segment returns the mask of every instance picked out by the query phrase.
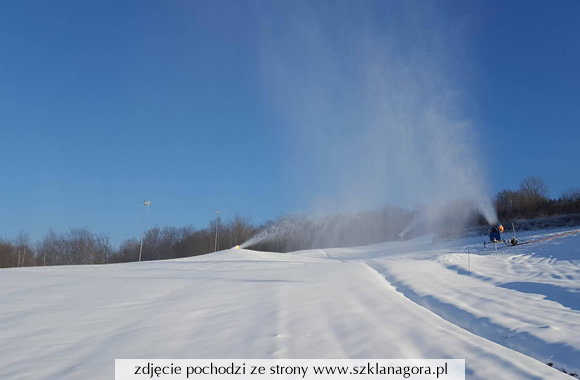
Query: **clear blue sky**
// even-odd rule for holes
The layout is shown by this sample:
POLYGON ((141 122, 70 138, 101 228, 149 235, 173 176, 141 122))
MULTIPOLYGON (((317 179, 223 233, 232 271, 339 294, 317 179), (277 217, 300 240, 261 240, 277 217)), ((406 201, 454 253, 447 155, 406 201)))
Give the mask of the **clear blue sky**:
MULTIPOLYGON (((304 143, 294 123, 325 122, 324 115, 335 110, 341 121, 332 132, 350 139, 357 136, 355 112, 344 111, 363 91, 351 73, 360 70, 353 47, 388 40, 394 55, 437 55, 435 71, 456 91, 461 115, 473 125, 474 146, 487 172, 482 173, 492 195, 503 188, 517 188, 522 178, 529 175, 543 176, 553 197, 580 183, 580 4, 577 0, 547 1, 356 1, 134 1, 5 1, 0 7, 0 237, 13 238, 21 230, 37 241, 51 228, 58 232, 85 225, 95 233, 109 233, 114 244, 140 234, 144 199, 151 200, 146 225, 204 227, 219 208, 226 220, 237 213, 259 223, 286 213, 307 210, 316 199, 337 191, 324 180, 330 171, 322 161, 308 161, 317 153, 304 143), (301 92, 322 73, 316 64, 332 56, 344 79, 345 96, 328 103, 326 112, 317 114, 302 109, 301 92)), ((325 148, 327 157, 345 147, 325 148)))

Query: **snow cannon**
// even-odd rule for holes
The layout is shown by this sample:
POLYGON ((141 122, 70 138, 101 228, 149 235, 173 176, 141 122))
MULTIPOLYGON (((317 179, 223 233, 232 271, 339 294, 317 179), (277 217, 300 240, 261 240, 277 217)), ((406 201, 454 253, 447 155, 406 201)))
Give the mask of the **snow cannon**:
POLYGON ((397 235, 400 240, 403 241, 404 239, 404 233, 402 232, 397 235))
MULTIPOLYGON (((489 242, 494 244, 495 249, 497 250, 497 243, 504 243, 507 247, 510 243, 512 246, 517 244, 518 240, 515 235, 515 227, 512 222, 513 233, 513 237, 509 241, 508 245, 508 241, 504 240, 503 236, 504 228, 502 224, 499 222, 492 226, 489 231, 489 242)), ((486 242, 484 242, 484 249, 486 246, 486 242)))
POLYGON ((235 245, 237 246, 232 247, 232 249, 241 249, 241 246, 239 245, 235 245))
POLYGON ((499 222, 498 223, 491 227, 489 235, 490 241, 490 242, 497 241, 503 241, 503 235, 504 229, 503 225, 499 222))
MULTIPOLYGON (((506 244, 507 246, 507 244, 503 239, 503 233, 504 229, 500 222, 496 223, 498 224, 492 225, 492 226, 489 231, 489 242, 494 244, 495 249, 497 252, 497 243, 502 242, 506 244)), ((487 242, 484 242, 484 249, 486 246, 487 242)))

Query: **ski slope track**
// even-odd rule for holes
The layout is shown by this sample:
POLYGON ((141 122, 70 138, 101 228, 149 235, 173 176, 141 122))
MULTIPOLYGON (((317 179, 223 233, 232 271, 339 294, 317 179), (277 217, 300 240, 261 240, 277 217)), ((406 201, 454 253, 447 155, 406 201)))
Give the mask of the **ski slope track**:
POLYGON ((0 372, 2 379, 114 379, 114 358, 447 358, 466 359, 466 379, 572 379, 568 373, 580 373, 580 233, 571 233, 554 239, 544 239, 566 230, 530 233, 521 240, 541 240, 532 244, 483 250, 480 238, 434 243, 431 236, 364 247, 311 250, 283 254, 236 249, 190 258, 164 261, 92 266, 41 267, 0 270, 0 372))

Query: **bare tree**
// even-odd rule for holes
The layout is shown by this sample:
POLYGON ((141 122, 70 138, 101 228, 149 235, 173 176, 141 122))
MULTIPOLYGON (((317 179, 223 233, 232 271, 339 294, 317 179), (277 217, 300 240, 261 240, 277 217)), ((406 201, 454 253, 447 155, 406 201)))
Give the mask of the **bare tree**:
POLYGON ((0 239, 0 268, 14 267, 17 263, 15 259, 15 249, 11 242, 0 239))
POLYGON ((36 244, 37 249, 36 249, 40 257, 41 262, 37 264, 44 266, 49 265, 57 265, 59 260, 60 252, 60 246, 61 248, 60 240, 56 233, 51 229, 50 229, 40 242, 36 244))
POLYGON ((546 199, 548 192, 548 188, 543 179, 539 177, 535 176, 530 176, 525 178, 524 178, 520 184, 520 191, 524 197, 530 200, 535 200, 546 199))
POLYGON ((250 223, 248 219, 240 216, 236 214, 233 219, 228 224, 227 228, 229 229, 231 238, 230 247, 239 245, 243 243, 250 238, 254 231, 254 227, 250 223))
POLYGON ((157 226, 156 226, 146 231, 143 241, 142 261, 159 260, 161 257, 161 248, 160 250, 161 242, 161 229, 157 226))
POLYGON ((64 250, 63 252, 66 264, 76 265, 89 264, 93 262, 94 247, 95 239, 94 234, 89 231, 87 227, 83 227, 81 228, 71 228, 69 232, 65 234, 63 239, 64 245, 64 250))
POLYGON ((576 187, 568 189, 564 192, 563 193, 561 198, 566 202, 576 202, 580 201, 580 187, 576 187))
POLYGON ((17 254, 17 266, 22 267, 26 266, 26 261, 27 257, 30 257, 30 253, 31 249, 30 250, 29 243, 30 240, 29 235, 23 232, 20 232, 14 241, 15 246, 17 254))
POLYGON ((110 238, 108 234, 104 234, 94 236, 93 259, 93 264, 103 264, 107 263, 109 258, 112 254, 113 250, 110 243, 110 238))
POLYGON ((137 261, 139 255, 140 241, 135 238, 130 238, 132 239, 127 239, 122 242, 118 250, 110 255, 107 262, 111 263, 128 262, 137 261))

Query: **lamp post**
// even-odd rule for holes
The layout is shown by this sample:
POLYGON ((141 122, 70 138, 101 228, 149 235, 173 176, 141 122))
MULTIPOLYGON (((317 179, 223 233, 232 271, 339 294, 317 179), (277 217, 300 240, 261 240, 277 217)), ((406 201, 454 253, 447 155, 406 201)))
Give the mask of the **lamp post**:
POLYGON ((216 230, 215 243, 214 252, 217 252, 218 243, 218 239, 219 223, 219 216, 220 212, 218 209, 216 212, 216 230))
POLYGON ((145 220, 146 210, 150 203, 150 201, 146 200, 142 203, 144 203, 144 210, 142 226, 142 231, 140 247, 139 256, 139 262, 141 261, 142 253, 143 242, 144 236, 144 226, 145 220))

